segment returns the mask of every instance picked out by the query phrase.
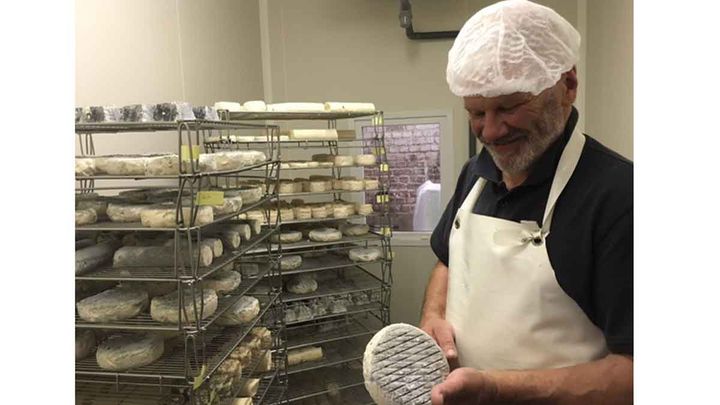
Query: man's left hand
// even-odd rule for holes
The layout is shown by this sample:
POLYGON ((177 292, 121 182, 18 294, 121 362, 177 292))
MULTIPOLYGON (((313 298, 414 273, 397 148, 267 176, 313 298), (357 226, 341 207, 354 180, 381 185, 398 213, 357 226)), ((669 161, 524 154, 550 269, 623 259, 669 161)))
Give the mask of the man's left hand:
POLYGON ((495 404, 497 399, 497 387, 488 374, 479 371, 471 368, 459 368, 450 373, 446 380, 433 388, 431 395, 432 405, 472 405, 495 404))

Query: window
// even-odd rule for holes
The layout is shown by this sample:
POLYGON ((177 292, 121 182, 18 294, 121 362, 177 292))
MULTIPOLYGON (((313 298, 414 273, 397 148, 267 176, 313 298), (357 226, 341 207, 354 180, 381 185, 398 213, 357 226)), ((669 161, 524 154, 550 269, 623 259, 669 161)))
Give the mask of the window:
MULTIPOLYGON (((444 209, 444 205, 441 201, 441 164, 450 164, 441 160, 441 144, 447 141, 452 136, 448 129, 449 114, 418 113, 420 114, 385 114, 385 147, 390 170, 390 212, 392 216, 393 230, 397 240, 415 245, 412 241, 422 244, 426 244, 444 209)), ((368 120, 359 120, 356 124, 357 131, 365 138, 375 137, 373 128, 368 120)), ((377 167, 363 168, 363 177, 368 178, 377 178, 380 174, 377 167)), ((369 192, 365 195, 366 201, 372 201, 375 195, 369 192)))

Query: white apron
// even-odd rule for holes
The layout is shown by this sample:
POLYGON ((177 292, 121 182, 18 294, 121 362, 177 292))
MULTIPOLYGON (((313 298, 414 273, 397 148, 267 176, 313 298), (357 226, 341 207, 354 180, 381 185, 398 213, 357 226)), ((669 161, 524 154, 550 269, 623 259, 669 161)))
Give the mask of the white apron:
POLYGON ((541 228, 533 221, 516 222, 471 213, 485 183, 483 177, 478 180, 457 212, 450 235, 449 246, 449 277, 447 299, 446 318, 453 325, 460 365, 480 369, 531 369, 564 367, 598 359, 605 356, 607 351, 604 335, 589 319, 580 307, 559 286, 548 256, 545 240, 549 233, 555 203, 573 173, 581 154, 586 139, 582 134, 574 132, 564 150, 555 173, 544 214, 541 228))

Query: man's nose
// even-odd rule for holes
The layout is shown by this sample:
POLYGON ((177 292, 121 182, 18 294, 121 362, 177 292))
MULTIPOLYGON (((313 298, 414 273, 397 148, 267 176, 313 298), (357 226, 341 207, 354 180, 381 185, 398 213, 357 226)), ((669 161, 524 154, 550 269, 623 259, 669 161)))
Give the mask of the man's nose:
POLYGON ((483 140, 488 143, 491 143, 507 135, 508 131, 507 127, 504 122, 501 116, 493 111, 488 111, 485 115, 483 122, 482 135, 483 140))

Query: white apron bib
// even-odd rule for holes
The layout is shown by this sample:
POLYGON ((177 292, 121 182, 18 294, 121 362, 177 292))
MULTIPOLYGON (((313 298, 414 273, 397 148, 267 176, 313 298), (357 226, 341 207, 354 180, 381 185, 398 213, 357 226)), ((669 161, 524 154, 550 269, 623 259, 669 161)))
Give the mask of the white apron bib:
POLYGON ((549 233, 555 203, 573 173, 581 154, 585 140, 582 134, 574 132, 563 152, 556 170, 543 217, 541 229, 534 221, 515 222, 471 213, 485 183, 483 177, 478 180, 457 212, 450 235, 449 246, 449 277, 447 299, 446 318, 453 325, 460 365, 481 369, 531 369, 564 367, 598 359, 605 356, 607 351, 604 335, 589 319, 580 307, 559 286, 547 252, 545 239, 549 233))

